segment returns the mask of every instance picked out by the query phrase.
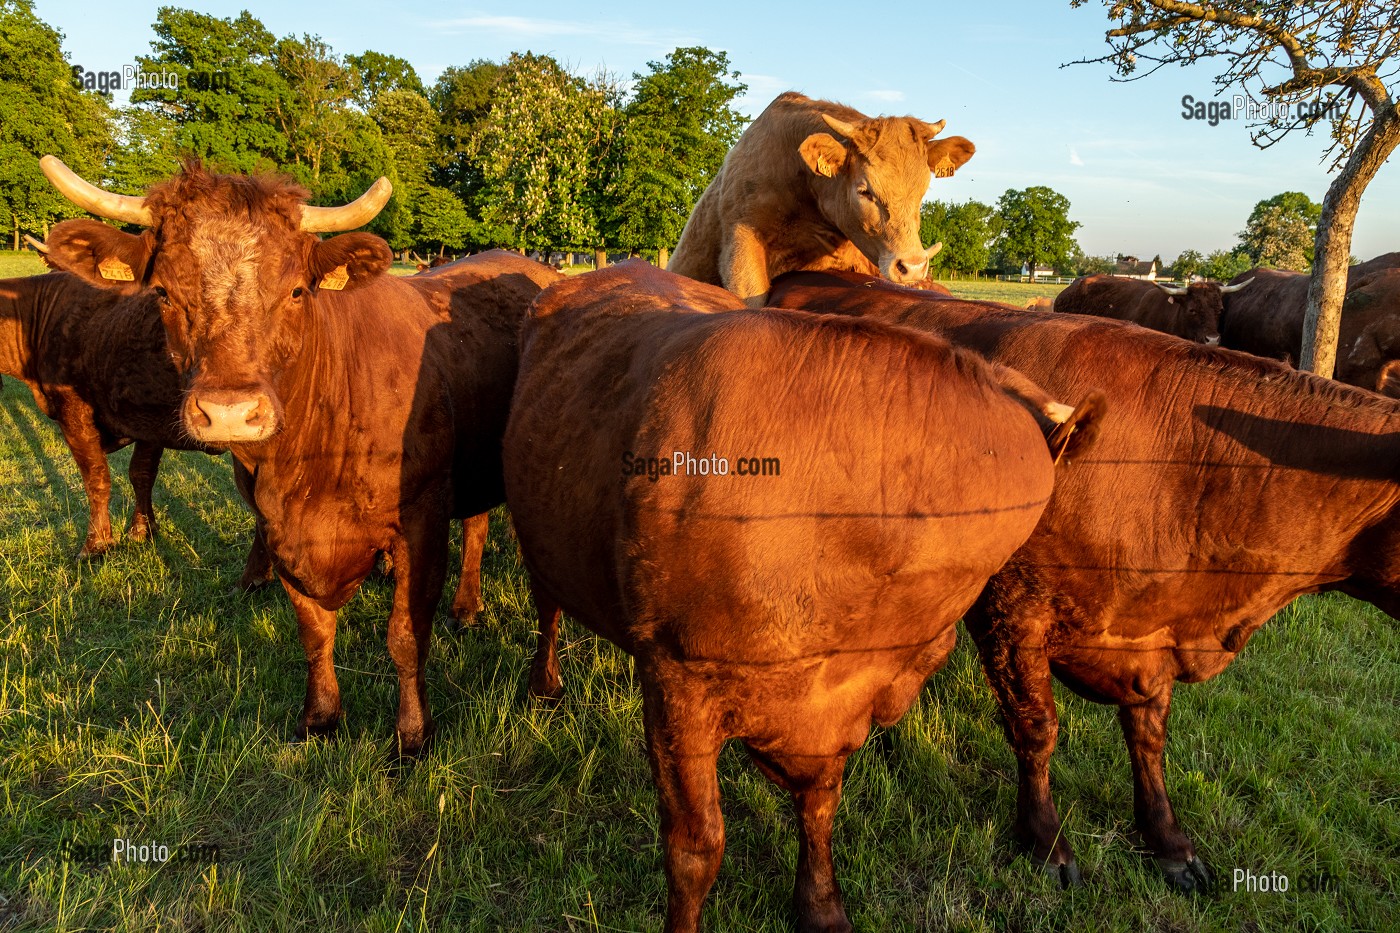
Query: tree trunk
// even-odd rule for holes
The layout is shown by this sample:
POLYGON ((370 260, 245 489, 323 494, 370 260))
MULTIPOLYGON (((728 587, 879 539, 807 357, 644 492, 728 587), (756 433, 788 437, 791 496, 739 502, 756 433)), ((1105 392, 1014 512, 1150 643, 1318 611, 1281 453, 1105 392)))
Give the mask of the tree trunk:
POLYGON ((564 266, 570 266, 574 265, 574 253, 571 251, 565 253, 564 258, 564 266))
POLYGON ((20 228, 18 215, 12 213, 12 218, 14 222, 13 239, 13 251, 18 252, 20 248, 20 228))
POLYGON ((594 253, 594 261, 595 269, 601 269, 607 267, 607 254, 605 249, 601 249, 595 248, 594 253))
POLYGON ((1400 142, 1400 116, 1392 103, 1385 113, 1378 115, 1325 195, 1315 241, 1313 267, 1308 291, 1299 368, 1330 378, 1334 374, 1342 308, 1346 293, 1352 235, 1361 197, 1369 183, 1400 142))
POLYGON ((668 252, 667 248, 663 246, 658 248, 658 267, 662 269, 666 269, 668 264, 668 252))

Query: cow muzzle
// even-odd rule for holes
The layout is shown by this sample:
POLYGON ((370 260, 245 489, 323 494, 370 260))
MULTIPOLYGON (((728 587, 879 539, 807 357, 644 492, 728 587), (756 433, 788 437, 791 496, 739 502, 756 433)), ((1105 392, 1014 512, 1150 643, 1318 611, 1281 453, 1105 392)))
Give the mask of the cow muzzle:
POLYGON ((942 244, 938 243, 926 250, 921 250, 901 256, 890 254, 883 255, 879 264, 882 275, 889 280, 898 284, 913 284, 923 280, 926 276, 929 260, 940 251, 942 244))
POLYGON ((193 438, 203 443, 218 445, 261 441, 270 437, 278 430, 279 420, 274 402, 266 393, 259 391, 191 390, 186 398, 183 414, 186 427, 193 438))

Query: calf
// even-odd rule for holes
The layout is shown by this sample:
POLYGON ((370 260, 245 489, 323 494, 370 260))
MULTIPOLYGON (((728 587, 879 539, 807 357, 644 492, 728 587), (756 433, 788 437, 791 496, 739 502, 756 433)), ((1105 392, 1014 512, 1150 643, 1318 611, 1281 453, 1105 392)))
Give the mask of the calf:
POLYGON ((1029 540, 992 580, 966 619, 1005 719, 1020 773, 1015 829, 1037 857, 1066 882, 1078 881, 1079 872, 1050 794, 1049 764, 1058 733, 1051 674, 1089 700, 1116 705, 1132 764, 1136 826, 1171 884, 1189 890, 1208 884, 1210 875, 1174 816, 1162 773, 1166 726, 1174 682, 1202 682, 1224 670, 1257 628, 1298 595, 1339 589, 1396 616, 1400 609, 1400 403, 1244 354, 1195 346, 1117 322, 1072 315, 1032 315, 988 303, 934 299, 865 277, 801 274, 774 284, 774 304, 867 317, 941 335, 1020 371, 1062 399, 1101 386, 1114 413, 1091 451, 1062 469, 1045 515, 1029 540))
POLYGON ((1248 280, 1226 286, 1211 282, 1199 282, 1181 286, 1172 286, 1103 274, 1094 274, 1076 279, 1055 297, 1052 309, 1057 312, 1093 315, 1126 321, 1202 344, 1213 345, 1220 343, 1220 322, 1223 309, 1223 296, 1239 291, 1250 284, 1248 280))
POLYGON ((642 688, 647 742, 659 799, 669 894, 667 930, 696 930, 703 901, 718 872, 724 839, 715 761, 725 740, 739 737, 762 772, 793 795, 801 828, 795 904, 801 929, 849 930, 832 862, 831 835, 846 756, 863 743, 872 719, 888 725, 901 717, 954 646, 956 620, 1035 524, 1052 486, 1052 461, 1044 431, 1061 450, 1070 424, 1091 422, 1083 412, 1056 428, 1069 412, 1023 378, 937 340, 866 322, 782 312, 751 312, 726 292, 632 261, 556 285, 537 300, 522 332, 521 369, 504 446, 508 499, 541 616, 541 643, 531 680, 543 691, 557 684, 556 636, 560 608, 634 655, 642 688))
MULTIPOLYGON (((0 280, 0 371, 27 384, 40 411, 57 422, 82 477, 90 512, 81 558, 101 554, 114 544, 110 516, 111 478, 106 455, 135 443, 128 470, 136 505, 126 533, 132 541, 146 541, 157 532, 151 495, 164 449, 218 452, 192 438, 179 424, 180 380, 169 354, 155 296, 147 294, 129 296, 94 288, 67 272, 0 280)), ((256 584, 267 572, 267 557, 256 536, 241 581, 244 588, 256 584)))
POLYGON ((668 266, 671 271, 726 288, 756 308, 763 305, 772 276, 803 268, 843 268, 873 271, 905 284, 925 278, 928 260, 942 244, 925 250, 919 240, 921 204, 931 176, 950 177, 976 150, 971 142, 961 137, 935 140, 944 123, 930 124, 914 118, 870 118, 850 107, 789 92, 778 96, 744 132, 693 209, 668 266))
POLYGON ((106 288, 156 294, 168 343, 185 389, 179 410, 184 429, 203 444, 228 448, 253 480, 253 504, 281 581, 294 607, 308 664, 307 693, 296 731, 298 738, 334 730, 342 712, 332 657, 337 609, 349 600, 384 551, 393 559, 396 591, 388 624, 388 646, 399 674, 398 747, 403 755, 420 752, 434 732, 426 698, 425 670, 431 623, 443 587, 449 519, 473 517, 463 544, 462 573, 468 580, 452 610, 461 619, 480 609, 479 568, 489 509, 503 500, 499 446, 517 366, 516 333, 525 308, 542 287, 561 276, 537 263, 503 252, 483 254, 424 275, 400 278, 386 274, 393 257, 382 238, 356 232, 321 240, 315 233, 359 228, 381 210, 391 191, 383 178, 353 204, 330 208, 306 206, 307 192, 282 178, 213 175, 194 162, 141 198, 112 195, 82 181, 50 156, 40 165, 65 195, 90 211, 150 228, 136 236, 88 219, 61 222, 49 236, 50 261, 106 288))

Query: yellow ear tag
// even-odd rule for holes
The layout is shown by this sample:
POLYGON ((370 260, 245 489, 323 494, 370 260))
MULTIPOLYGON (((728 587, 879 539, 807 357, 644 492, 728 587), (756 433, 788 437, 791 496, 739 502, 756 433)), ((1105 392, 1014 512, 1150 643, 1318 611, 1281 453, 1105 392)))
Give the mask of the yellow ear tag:
POLYGON ((130 266, 116 257, 107 257, 99 263, 98 270, 102 278, 114 281, 134 281, 134 275, 130 266))
POLYGON ((955 173, 956 167, 952 161, 945 156, 936 164, 933 170, 933 176, 941 178, 950 177, 955 173))
POLYGON ((347 267, 342 264, 333 269, 323 277, 318 286, 321 289, 338 291, 343 290, 349 279, 347 267))

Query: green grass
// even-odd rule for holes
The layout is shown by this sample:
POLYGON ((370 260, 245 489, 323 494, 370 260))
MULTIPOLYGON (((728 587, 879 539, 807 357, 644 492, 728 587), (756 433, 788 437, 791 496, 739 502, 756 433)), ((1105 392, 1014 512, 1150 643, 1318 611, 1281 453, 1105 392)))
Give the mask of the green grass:
POLYGON ((1018 307, 1023 307, 1034 298, 1052 298, 1067 286, 1055 284, 1007 282, 990 279, 954 279, 938 281, 950 290, 955 297, 967 299, 988 300, 1006 303, 1018 307))
POLYGON ((44 273, 48 270, 37 254, 32 251, 20 251, 0 250, 0 278, 13 278, 44 273))
MULTIPOLYGON (((14 382, 6 383, 0 413, 0 930, 657 930, 665 897, 653 791, 643 750, 639 699, 628 657, 570 624, 562 657, 568 697, 554 709, 529 703, 523 691, 533 627, 513 540, 499 515, 489 545, 486 619, 461 637, 438 629, 430 663, 430 698, 441 731, 434 751, 403 771, 387 767, 397 686, 383 641, 390 586, 373 579, 342 613, 336 652, 346 715, 337 741, 290 744, 305 671, 292 614, 281 588, 231 596, 252 524, 237 502, 226 461, 190 454, 169 455, 155 495, 164 533, 154 546, 121 545, 100 562, 75 563, 87 515, 77 473, 57 433, 14 382), (221 846, 217 869, 120 867, 95 870, 61 862, 61 842, 108 843, 114 837, 221 846)), ((1265 629, 1224 676, 1178 691, 1167 771, 1180 816, 1218 877, 1238 866, 1289 873, 1324 870, 1341 879, 1339 893, 1171 895, 1130 841, 1131 795, 1127 763, 1113 711, 1061 694, 1062 736, 1054 767, 1059 803, 1089 885, 1064 893, 1015 854, 1008 839, 1016 772, 967 639, 901 724, 874 737, 851 759, 837 829, 837 863, 851 917, 860 930, 1394 930, 1400 849, 1399 631, 1386 615, 1340 596, 1302 600, 1265 629)), ((797 842, 789 803, 731 746, 720 759, 729 848, 705 917, 711 930, 787 930, 797 842)), ((114 524, 125 523, 132 504, 118 453, 114 524)))

